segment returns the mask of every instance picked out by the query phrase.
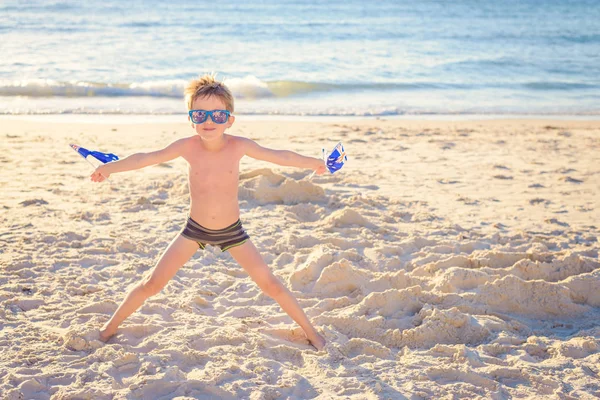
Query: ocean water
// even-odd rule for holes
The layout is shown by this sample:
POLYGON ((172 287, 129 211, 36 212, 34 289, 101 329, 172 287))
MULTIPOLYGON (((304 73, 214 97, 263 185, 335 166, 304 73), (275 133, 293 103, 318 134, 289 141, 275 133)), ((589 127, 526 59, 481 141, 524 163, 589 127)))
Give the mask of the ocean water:
POLYGON ((185 114, 182 92, 186 81, 202 73, 215 72, 234 90, 237 114, 322 115, 489 114, 539 114, 600 115, 600 2, 596 0, 514 0, 492 1, 469 0, 379 1, 288 1, 282 0, 210 2, 155 1, 4 1, 0 3, 0 114, 185 114))

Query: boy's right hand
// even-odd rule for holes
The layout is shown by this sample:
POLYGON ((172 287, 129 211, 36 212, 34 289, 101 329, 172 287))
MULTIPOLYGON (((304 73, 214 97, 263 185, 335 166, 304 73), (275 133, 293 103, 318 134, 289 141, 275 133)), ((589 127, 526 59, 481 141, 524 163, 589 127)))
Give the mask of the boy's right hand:
POLYGON ((108 166, 105 164, 100 166, 93 172, 91 176, 91 180, 94 182, 101 182, 105 180, 110 176, 110 172, 108 170, 108 166))

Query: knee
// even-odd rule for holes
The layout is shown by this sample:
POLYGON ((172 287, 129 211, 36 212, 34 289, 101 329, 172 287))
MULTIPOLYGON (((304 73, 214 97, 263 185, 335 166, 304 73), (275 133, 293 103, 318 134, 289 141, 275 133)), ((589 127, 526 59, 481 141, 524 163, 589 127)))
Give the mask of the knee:
POLYGON ((260 287, 263 292, 268 296, 272 298, 276 298, 283 293, 286 289, 284 285, 274 276, 261 283, 260 287))
POLYGON ((149 296, 152 296, 157 294, 161 291, 164 286, 163 284, 156 279, 151 276, 153 275, 149 275, 143 279, 140 285, 141 288, 143 292, 149 296))

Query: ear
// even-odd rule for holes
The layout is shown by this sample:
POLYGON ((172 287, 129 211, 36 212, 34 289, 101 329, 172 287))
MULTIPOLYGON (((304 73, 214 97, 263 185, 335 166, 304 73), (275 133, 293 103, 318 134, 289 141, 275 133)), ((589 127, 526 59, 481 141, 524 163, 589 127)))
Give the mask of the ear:
POLYGON ((230 115, 228 119, 227 128, 229 128, 233 125, 235 121, 235 117, 234 115, 230 115))
POLYGON ((189 114, 187 118, 190 123, 190 126, 193 127, 191 128, 195 130, 195 126, 193 122, 192 122, 190 117, 189 114))

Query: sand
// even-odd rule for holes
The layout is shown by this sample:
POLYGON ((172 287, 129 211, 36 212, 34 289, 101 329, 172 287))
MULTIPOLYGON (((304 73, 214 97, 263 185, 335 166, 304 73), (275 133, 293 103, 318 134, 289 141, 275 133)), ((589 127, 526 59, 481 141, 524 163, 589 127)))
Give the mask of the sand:
POLYGON ((188 200, 185 162, 178 160, 141 170, 114 175, 103 185, 89 182, 90 167, 67 146, 69 142, 122 155, 155 149, 192 132, 186 124, 111 123, 108 115, 105 123, 59 122, 0 119, 0 391, 5 399, 275 399, 532 398, 581 399, 600 397, 600 244, 600 122, 556 120, 424 121, 381 120, 311 121, 245 120, 241 115, 231 131, 274 148, 286 148, 314 156, 343 139, 350 162, 338 174, 309 177, 310 171, 281 167, 246 159, 241 162, 240 201, 243 223, 273 272, 287 284, 328 342, 324 351, 316 352, 290 318, 256 286, 228 254, 214 248, 197 252, 160 294, 149 299, 106 345, 98 340, 98 329, 118 306, 128 289, 146 274, 185 222, 188 200))

